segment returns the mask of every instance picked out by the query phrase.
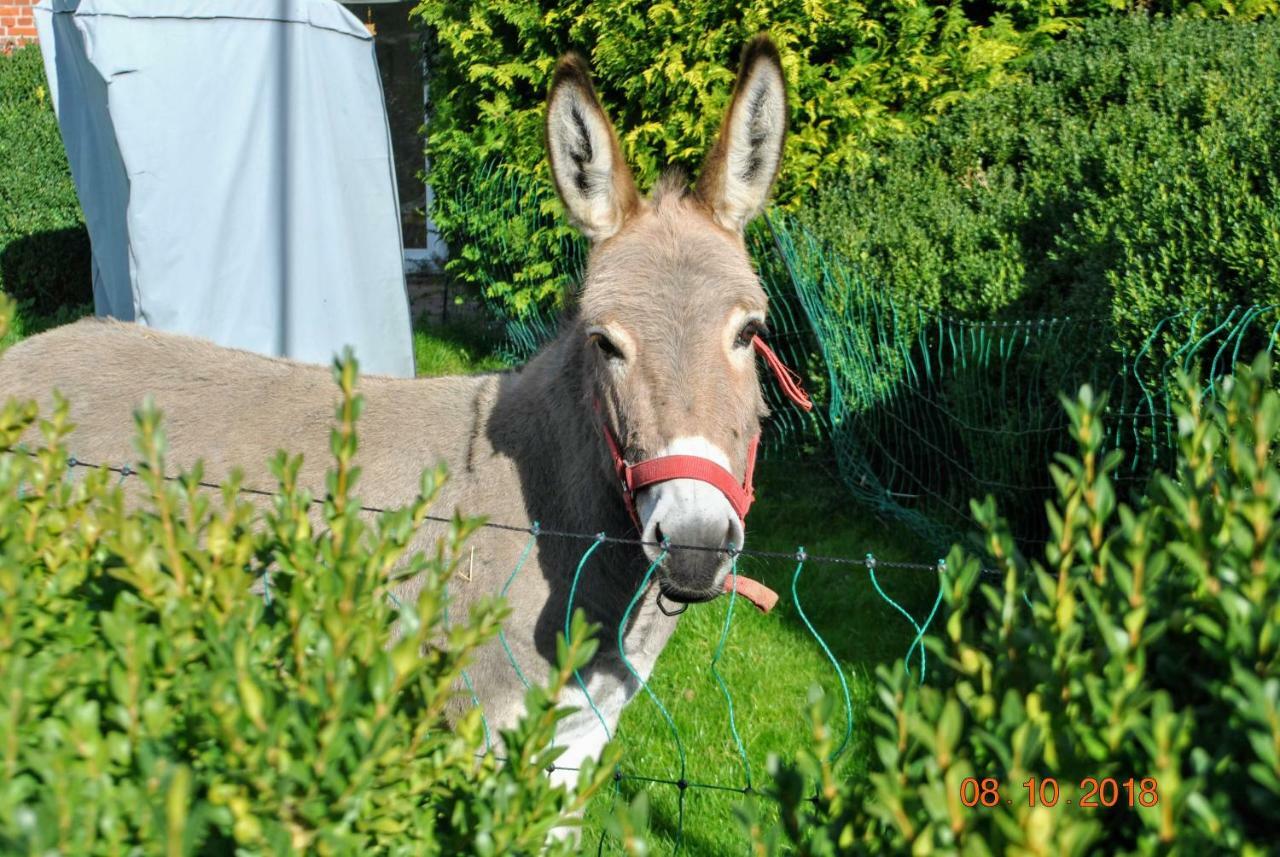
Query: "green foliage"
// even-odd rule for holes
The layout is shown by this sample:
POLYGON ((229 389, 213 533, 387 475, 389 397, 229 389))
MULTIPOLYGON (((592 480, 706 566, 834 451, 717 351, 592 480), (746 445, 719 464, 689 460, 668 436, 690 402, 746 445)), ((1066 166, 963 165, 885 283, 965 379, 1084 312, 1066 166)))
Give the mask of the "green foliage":
POLYGON ((27 45, 7 54, 0 52, 0 289, 25 304, 24 313, 52 314, 61 307, 81 306, 92 300, 89 241, 48 90, 38 45, 27 45))
POLYGON ((623 151, 645 187, 668 165, 694 171, 710 146, 730 94, 738 52, 749 37, 767 29, 779 45, 792 95, 794 121, 776 197, 790 203, 832 178, 864 164, 868 144, 920 125, 968 93, 1004 83, 1014 74, 1012 64, 1027 48, 1065 25, 1050 18, 1051 2, 1030 4, 1044 14, 1024 12, 1026 4, 1000 1, 986 21, 969 18, 960 2, 850 4, 828 0, 801 3, 757 0, 744 4, 710 0, 680 4, 660 2, 591 3, 578 0, 551 8, 526 0, 491 3, 421 1, 415 11, 431 38, 432 102, 426 142, 435 201, 432 215, 455 252, 449 270, 467 282, 480 284, 511 313, 558 301, 572 278, 573 265, 556 266, 572 236, 561 220, 544 160, 541 106, 557 56, 573 48, 589 56, 603 101, 619 129, 623 151))
POLYGON ((1041 559, 1024 561, 990 500, 973 503, 999 576, 985 575, 976 558, 955 549, 942 587, 949 611, 944 630, 926 642, 938 662, 922 686, 900 666, 879 669, 880 708, 874 712, 875 769, 867 781, 851 785, 832 776, 824 757, 831 744, 821 706, 815 711, 817 749, 793 766, 774 765, 785 823, 774 839, 794 843, 799 854, 870 853, 1060 854, 1113 853, 1272 853, 1280 817, 1280 401, 1269 360, 1262 357, 1219 385, 1216 398, 1189 384, 1178 412, 1179 456, 1175 472, 1155 479, 1146 498, 1134 507, 1118 502, 1114 479, 1123 454, 1104 453, 1103 402, 1086 388, 1068 408, 1079 456, 1061 456, 1051 470, 1059 495, 1046 509, 1052 537, 1041 559), (1088 779, 1114 778, 1118 788, 1101 787, 1095 801, 1116 800, 1114 807, 1083 808, 1088 779), (1041 785, 1052 777, 1060 792, 1055 806, 1042 803, 1041 785), (804 802, 801 785, 817 783, 818 806, 804 802), (990 805, 965 806, 985 790, 990 805), (1025 783, 1036 778, 1035 807, 1025 783))
POLYGON ((917 139, 896 141, 878 149, 872 167, 826 189, 806 220, 817 233, 858 260, 868 277, 895 296, 914 304, 973 317, 1059 315, 1099 317, 1113 321, 1119 343, 1133 347, 1156 319, 1189 307, 1280 302, 1280 92, 1280 22, 1169 21, 1132 17, 1096 22, 1028 62, 1027 81, 983 95, 955 109, 917 139))
POLYGON ((369 519, 352 493, 357 482, 355 366, 349 358, 334 368, 343 394, 332 439, 335 460, 325 497, 313 499, 297 482, 300 459, 280 453, 273 463, 279 493, 256 506, 236 494, 234 482, 219 494, 199 487, 200 469, 165 479, 165 440, 158 412, 150 405, 137 412, 139 462, 135 476, 79 468, 68 478, 66 403, 38 424, 44 443, 28 455, 16 444, 38 422, 34 405, 10 401, 0 413, 0 849, 5 853, 316 853, 513 854, 541 852, 549 830, 585 802, 607 780, 614 757, 585 767, 573 797, 551 785, 543 770, 558 754, 549 745, 564 713, 552 697, 595 648, 579 616, 548 688, 529 691, 527 718, 504 735, 506 763, 488 753, 478 710, 449 725, 444 716, 475 648, 493 637, 506 609, 496 598, 478 605, 466 619, 446 620, 446 588, 459 548, 478 522, 456 517, 432 555, 408 555, 410 542, 445 476, 439 467, 423 474, 419 496, 406 507, 369 519), (386 592, 391 579, 420 572, 428 581, 416 605, 393 606, 386 592), (393 621, 401 633, 388 647, 393 621))
POLYGON ((448 269, 464 282, 481 287, 503 312, 519 316, 533 307, 553 307, 562 300, 580 265, 581 246, 561 218, 543 155, 542 104, 556 57, 571 48, 589 57, 602 99, 620 131, 623 150, 644 188, 667 166, 694 172, 711 143, 728 100, 739 49, 754 34, 767 30, 779 45, 791 93, 792 124, 775 198, 788 208, 801 204, 811 193, 868 168, 875 146, 921 131, 966 98, 1020 79, 1025 58, 1082 19, 1137 7, 1163 13, 1250 19, 1280 10, 1278 0, 1248 0, 1244 4, 1167 2, 1131 4, 1125 0, 1000 0, 979 6, 954 1, 842 3, 835 0, 751 0, 745 4, 708 0, 680 4, 634 0, 605 4, 578 0, 553 7, 525 0, 486 3, 421 0, 413 12, 425 27, 431 44, 431 116, 425 132, 430 182, 436 194, 432 215, 454 252, 448 269))

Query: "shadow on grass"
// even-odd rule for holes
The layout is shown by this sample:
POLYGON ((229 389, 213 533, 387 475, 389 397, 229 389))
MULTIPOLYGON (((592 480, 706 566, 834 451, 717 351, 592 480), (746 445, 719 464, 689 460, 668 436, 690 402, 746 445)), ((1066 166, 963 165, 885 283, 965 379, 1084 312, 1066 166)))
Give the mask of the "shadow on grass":
MULTIPOLYGON (((759 497, 748 538, 752 548, 795 553, 802 545, 808 555, 860 559, 870 552, 879 560, 932 564, 939 560, 902 525, 883 522, 854 502, 836 474, 817 463, 767 461, 762 464, 759 497)), ((795 586, 805 614, 840 662, 865 667, 873 675, 875 667, 905 655, 916 634, 914 627, 876 591, 866 566, 807 561, 795 586)), ((876 572, 881 589, 922 624, 938 594, 938 580, 934 571, 886 569, 876 572)), ((795 631, 812 640, 790 593, 798 562, 744 558, 739 570, 762 581, 781 594, 777 611, 795 631)))
POLYGON ((48 230, 21 236, 0 244, 0 289, 26 308, 26 312, 31 318, 56 317, 63 309, 91 304, 93 299, 90 245, 87 230, 82 226, 48 230))
POLYGON ((496 331, 479 319, 471 319, 443 324, 433 323, 424 317, 416 322, 413 329, 413 339, 416 374, 421 377, 428 377, 501 371, 510 367, 498 354, 500 339, 496 331))

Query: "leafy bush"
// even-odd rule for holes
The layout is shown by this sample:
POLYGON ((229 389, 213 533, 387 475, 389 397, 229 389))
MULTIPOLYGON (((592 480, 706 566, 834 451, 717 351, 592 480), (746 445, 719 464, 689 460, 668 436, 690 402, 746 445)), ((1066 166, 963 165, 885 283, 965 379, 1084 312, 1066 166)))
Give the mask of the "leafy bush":
POLYGON ((1185 308, 1280 301, 1280 93, 1280 22, 1167 21, 1133 17, 1098 22, 1029 60, 1026 82, 993 91, 958 107, 916 139, 897 141, 878 148, 873 166, 826 190, 805 219, 824 238, 856 256, 871 279, 910 303, 978 317, 1003 314, 1097 316, 1113 320, 1120 342, 1132 346, 1159 318, 1185 308))
POLYGON ((38 45, 27 45, 7 54, 0 52, 0 290, 23 303, 25 313, 52 314, 61 307, 80 306, 91 301, 91 262, 88 237, 48 90, 38 45))
POLYGON ((1080 455, 1060 456, 1052 471, 1059 495, 1046 511, 1052 538, 1041 560, 1024 561, 990 500, 973 505, 999 576, 985 575, 976 558, 957 549, 950 555, 942 590, 950 615, 926 645, 935 654, 923 686, 901 668, 880 668, 873 772, 865 782, 841 782, 823 760, 832 743, 817 705, 818 750, 793 766, 775 766, 784 824, 774 843, 792 841, 799 854, 869 853, 1062 854, 1113 853, 1273 853, 1280 815, 1280 399, 1270 363, 1262 357, 1220 386, 1216 402, 1191 385, 1178 412, 1180 453, 1175 473, 1155 479, 1148 497, 1135 507, 1119 503, 1113 480, 1123 453, 1103 454, 1102 402, 1086 389, 1068 409, 1080 455), (1091 791, 1085 779, 1098 780, 1097 808, 1081 807, 1091 791), (816 808, 804 799, 815 781, 820 791, 816 808))
POLYGON ((491 854, 539 852, 550 829, 588 798, 610 774, 611 757, 594 772, 587 765, 573 798, 551 785, 543 770, 556 754, 548 748, 563 710, 553 707, 552 696, 594 649, 579 621, 548 690, 530 690, 527 719, 504 735, 506 764, 489 755, 477 709, 450 728, 443 713, 475 648, 493 636, 506 610, 496 599, 482 604, 466 619, 445 620, 446 587, 458 548, 477 522, 456 518, 433 557, 406 557, 407 547, 445 474, 427 470, 414 503, 368 522, 350 492, 357 479, 353 361, 336 368, 343 395, 321 525, 308 518, 314 502, 296 483, 300 459, 281 454, 273 461, 280 489, 267 508, 253 506, 226 487, 219 496, 198 487, 200 469, 166 480, 160 416, 148 406, 138 413, 140 465, 128 480, 101 469, 68 480, 66 403, 40 423, 45 444, 31 455, 16 451, 16 442, 36 420, 34 406, 10 401, 0 414, 0 851, 7 853, 340 853, 491 854), (403 565, 403 573, 426 572, 428 581, 418 602, 396 613, 385 596, 389 570, 403 565), (399 618, 404 636, 388 649, 389 623, 399 618), (261 597, 248 584, 270 574, 261 597))
POLYGON ((556 57, 572 48, 589 55, 600 92, 622 136, 622 148, 644 186, 668 165, 694 170, 712 142, 733 83, 733 68, 744 41, 767 29, 781 47, 795 114, 777 197, 788 202, 861 164, 868 143, 918 125, 967 93, 1009 80, 1012 61, 1061 24, 1031 14, 1020 27, 1006 14, 1025 5, 1001 0, 992 6, 997 13, 978 26, 959 2, 849 4, 830 0, 804 4, 757 0, 744 4, 710 0, 682 4, 639 2, 601 4, 579 0, 550 9, 529 0, 497 4, 422 0, 414 10, 431 38, 431 101, 426 143, 435 198, 432 215, 454 252, 449 269, 467 282, 482 284, 512 313, 558 300, 572 273, 552 266, 570 233, 561 221, 543 155, 542 104, 556 57))

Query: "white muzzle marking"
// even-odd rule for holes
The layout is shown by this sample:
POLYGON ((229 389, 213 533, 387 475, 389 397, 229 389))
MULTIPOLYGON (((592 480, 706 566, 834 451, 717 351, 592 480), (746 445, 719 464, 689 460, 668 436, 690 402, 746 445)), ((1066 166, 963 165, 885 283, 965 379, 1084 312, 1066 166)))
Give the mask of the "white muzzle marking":
MULTIPOLYGON (((742 548, 744 540, 743 524, 726 497, 713 485, 696 479, 678 478, 654 485, 639 492, 635 498, 644 541, 657 542, 664 538, 672 543, 718 548, 732 546, 742 548)), ((701 436, 679 437, 654 454, 654 458, 673 455, 684 455, 705 458, 726 469, 730 469, 729 459, 722 449, 701 436)), ((653 545, 646 545, 644 549, 651 561, 656 560, 662 549, 653 545)), ((717 586, 721 583, 728 567, 727 561, 716 581, 717 586)))

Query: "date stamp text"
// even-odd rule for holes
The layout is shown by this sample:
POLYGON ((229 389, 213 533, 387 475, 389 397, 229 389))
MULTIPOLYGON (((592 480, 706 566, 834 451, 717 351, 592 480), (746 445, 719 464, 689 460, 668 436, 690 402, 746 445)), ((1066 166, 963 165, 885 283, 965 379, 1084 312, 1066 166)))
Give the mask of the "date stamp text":
POLYGON ((1121 780, 1111 777, 1101 778, 1087 777, 1081 780, 1074 796, 1064 796, 1057 780, 1051 777, 1031 777, 1022 784, 1022 789, 1008 789, 1002 795, 1000 782, 995 778, 982 778, 970 777, 962 780, 960 787, 960 800, 965 807, 994 807, 1001 804, 1012 805, 1015 799, 1011 793, 1016 793, 1018 801, 1026 801, 1028 806, 1054 807, 1061 801, 1068 805, 1074 804, 1082 808, 1090 809, 1120 807, 1153 807, 1159 802, 1158 782, 1152 777, 1137 779, 1132 777, 1121 780))

